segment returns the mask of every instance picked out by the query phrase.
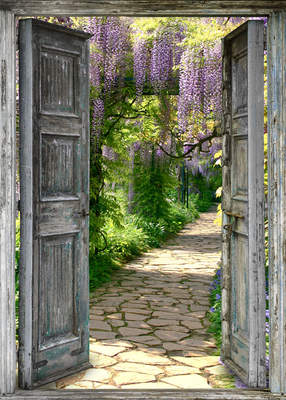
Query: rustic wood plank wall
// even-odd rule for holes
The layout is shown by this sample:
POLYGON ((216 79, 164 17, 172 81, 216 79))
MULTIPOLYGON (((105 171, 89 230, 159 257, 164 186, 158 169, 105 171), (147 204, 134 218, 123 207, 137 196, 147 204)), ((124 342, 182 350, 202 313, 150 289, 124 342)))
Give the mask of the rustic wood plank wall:
POLYGON ((37 1, 33 0, 1 0, 1 7, 13 10, 16 14, 23 15, 118 15, 141 16, 186 16, 205 15, 209 16, 214 15, 262 15, 269 14, 271 10, 277 9, 282 9, 286 7, 285 0, 209 0, 205 1, 199 0, 131 0, 111 0, 107 1, 97 0, 49 0, 41 0, 37 1))
POLYGON ((271 14, 268 26, 268 173, 269 195, 268 203, 269 217, 269 232, 270 304, 270 388, 273 393, 286 392, 286 349, 285 342, 286 334, 285 330, 286 316, 286 283, 285 279, 286 267, 286 97, 286 36, 286 12, 271 14))
POLYGON ((16 367, 15 320, 15 285, 14 270, 15 248, 15 131, 15 24, 14 15, 9 12, 0 10, 0 393, 11 393, 15 390, 16 367))

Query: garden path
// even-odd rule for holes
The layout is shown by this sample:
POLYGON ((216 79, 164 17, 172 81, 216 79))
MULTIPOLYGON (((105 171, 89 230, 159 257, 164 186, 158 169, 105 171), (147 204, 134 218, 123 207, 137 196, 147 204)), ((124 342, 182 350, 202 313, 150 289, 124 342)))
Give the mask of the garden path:
POLYGON ((170 239, 162 248, 152 250, 126 265, 111 281, 91 295, 90 306, 90 362, 94 367, 78 374, 58 381, 55 387, 65 389, 97 389, 136 388, 140 389, 233 387, 233 380, 224 366, 220 364, 214 340, 207 330, 209 323, 206 313, 209 309, 209 288, 220 258, 221 242, 220 229, 214 222, 217 211, 213 207, 209 212, 203 213, 196 222, 186 225, 175 238, 170 239))

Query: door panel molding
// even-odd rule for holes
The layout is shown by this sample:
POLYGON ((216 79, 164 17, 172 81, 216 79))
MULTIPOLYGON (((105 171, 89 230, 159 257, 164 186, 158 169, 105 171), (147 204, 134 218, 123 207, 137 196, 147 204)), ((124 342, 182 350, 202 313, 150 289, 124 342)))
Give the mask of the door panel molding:
POLYGON ((87 40, 92 35, 36 20, 29 19, 20 21, 20 121, 20 136, 22 152, 21 165, 21 246, 20 289, 21 313, 20 317, 19 376, 19 383, 22 388, 31 388, 54 380, 83 369, 89 367, 88 318, 89 313, 88 288, 88 217, 81 215, 81 210, 89 208, 89 57, 89 49, 87 40))
POLYGON ((222 309, 222 322, 223 334, 222 357, 227 365, 250 387, 266 387, 265 348, 265 319, 264 214, 264 26, 262 21, 248 21, 223 39, 223 119, 222 123, 223 141, 223 197, 222 201, 223 219, 223 231, 222 262, 223 266, 222 309))

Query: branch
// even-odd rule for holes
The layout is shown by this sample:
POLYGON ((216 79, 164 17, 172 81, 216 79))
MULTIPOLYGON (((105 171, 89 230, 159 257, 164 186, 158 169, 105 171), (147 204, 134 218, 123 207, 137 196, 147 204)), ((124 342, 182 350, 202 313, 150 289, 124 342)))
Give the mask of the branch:
MULTIPOLYGON (((124 115, 122 112, 121 115, 120 113, 114 122, 113 122, 109 128, 102 136, 106 138, 110 133, 118 122, 124 117, 124 115)), ((136 99, 136 97, 135 97, 130 104, 131 106, 135 103, 136 99)))
MULTIPOLYGON (((170 153, 166 150, 163 147, 159 142, 156 142, 156 145, 167 155, 172 158, 177 159, 185 158, 190 154, 197 148, 202 152, 208 153, 208 151, 203 151, 202 148, 202 144, 216 137, 220 137, 220 134, 218 133, 216 128, 215 128, 212 133, 213 134, 202 139, 198 142, 196 143, 190 144, 191 148, 185 153, 180 156, 174 155, 170 153)), ((208 147, 209 149, 210 145, 210 143, 208 147)))

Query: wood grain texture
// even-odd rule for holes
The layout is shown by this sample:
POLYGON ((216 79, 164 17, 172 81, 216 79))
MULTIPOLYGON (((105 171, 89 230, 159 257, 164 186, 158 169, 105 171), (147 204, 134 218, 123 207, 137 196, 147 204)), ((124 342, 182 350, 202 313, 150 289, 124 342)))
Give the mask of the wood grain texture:
MULTIPOLYGON (((225 41, 222 41, 222 58, 223 62, 222 69, 222 104, 223 108, 222 121, 223 146, 222 151, 222 178, 223 182, 222 203, 222 209, 230 209, 230 198, 231 194, 230 179, 231 151, 230 145, 231 143, 230 132, 231 110, 231 61, 229 43, 225 41)), ((222 322, 222 339, 221 356, 223 360, 230 359, 230 300, 231 280, 230 257, 230 243, 229 238, 231 222, 231 218, 225 213, 223 213, 222 218, 222 312, 221 316, 222 322)))
POLYGON ((251 386, 266 387, 266 377, 265 356, 266 352, 265 325, 265 310, 266 306, 265 289, 265 242, 264 219, 264 30, 262 25, 250 23, 248 30, 248 105, 249 109, 248 118, 248 127, 250 139, 248 142, 248 173, 249 191, 248 195, 249 207, 249 251, 249 269, 250 273, 249 282, 250 301, 249 305, 251 314, 257 317, 250 317, 250 352, 249 357, 251 366, 249 379, 251 386))
POLYGON ((222 209, 224 213, 223 220, 223 303, 222 309, 223 333, 223 360, 250 387, 266 387, 265 360, 265 283, 264 260, 264 153, 263 143, 264 89, 264 54, 263 21, 249 21, 224 38, 223 89, 223 192, 222 209))
POLYGON ((270 388, 275 393, 285 392, 286 388, 286 336, 285 332, 286 314, 286 299, 285 295, 286 287, 286 245, 286 164, 286 106, 285 97, 286 91, 285 87, 286 61, 286 12, 272 14, 269 21, 268 30, 268 189, 268 202, 269 236, 270 304, 270 388))
POLYGON ((14 272, 15 258, 15 155, 15 29, 14 16, 11 12, 0 11, 0 393, 11 393, 15 390, 16 372, 16 354, 15 331, 15 276, 14 272))
POLYGON ((17 391, 15 395, 10 397, 0 397, 0 400, 85 400, 156 400, 280 400, 280 396, 277 397, 268 392, 252 390, 229 390, 219 389, 203 390, 146 390, 144 391, 136 389, 130 390, 101 390, 79 390, 75 391, 69 390, 41 391, 37 390, 33 391, 17 391))
POLYGON ((63 0, 59 2, 58 0, 43 0, 39 1, 33 0, 1 0, 1 7, 13 10, 17 15, 115 15, 138 16, 171 16, 234 15, 265 15, 269 14, 271 10, 278 10, 286 7, 284 0, 262 0, 258 1, 250 0, 183 0, 167 0, 161 1, 157 0, 153 1, 149 0, 99 0, 95 1, 89 0, 63 0))
POLYGON ((32 297, 33 289, 32 285, 33 265, 33 164, 33 134, 23 134, 26 132, 32 132, 32 92, 33 88, 32 57, 32 28, 31 24, 21 24, 19 28, 19 60, 20 76, 26 77, 19 80, 20 92, 25 93, 25 97, 20 95, 20 102, 19 106, 20 114, 20 132, 24 133, 20 135, 20 187, 21 199, 20 203, 21 225, 20 263, 21 267, 20 281, 19 316, 20 337, 19 350, 19 359, 20 381, 30 382, 32 379, 32 337, 29 333, 32 325, 32 297))
POLYGON ((20 334, 19 387, 28 388, 54 380, 88 366, 88 314, 89 310, 88 291, 88 227, 89 191, 88 183, 89 169, 89 127, 88 120, 89 98, 89 50, 87 40, 90 36, 54 25, 31 19, 20 20, 20 40, 19 45, 21 56, 20 74, 21 158, 21 193, 23 200, 21 205, 22 223, 20 279, 21 304, 20 334))

